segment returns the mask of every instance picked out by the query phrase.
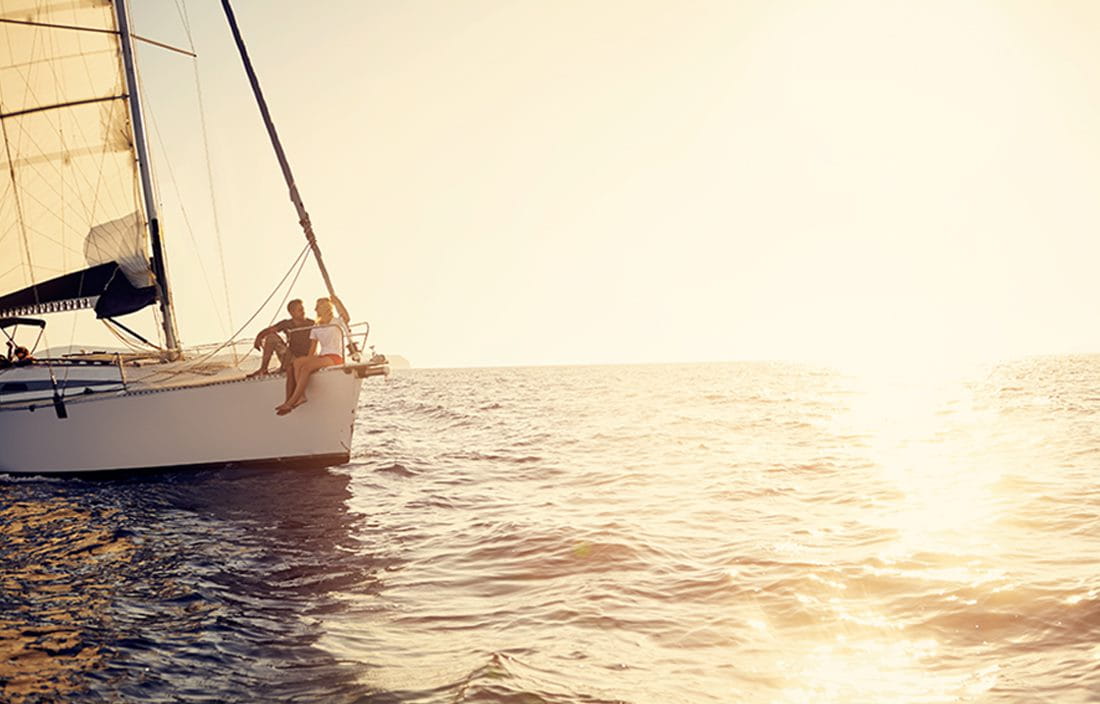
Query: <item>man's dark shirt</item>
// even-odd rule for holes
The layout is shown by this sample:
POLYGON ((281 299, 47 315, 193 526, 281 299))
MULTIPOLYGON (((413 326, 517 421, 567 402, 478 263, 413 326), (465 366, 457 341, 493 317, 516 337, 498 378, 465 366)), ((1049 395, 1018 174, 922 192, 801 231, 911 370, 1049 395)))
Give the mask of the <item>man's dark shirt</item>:
POLYGON ((275 332, 285 333, 288 339, 288 345, 291 352, 295 357, 299 357, 308 355, 310 348, 309 328, 315 324, 314 320, 307 318, 300 323, 292 319, 285 319, 273 325, 275 332))

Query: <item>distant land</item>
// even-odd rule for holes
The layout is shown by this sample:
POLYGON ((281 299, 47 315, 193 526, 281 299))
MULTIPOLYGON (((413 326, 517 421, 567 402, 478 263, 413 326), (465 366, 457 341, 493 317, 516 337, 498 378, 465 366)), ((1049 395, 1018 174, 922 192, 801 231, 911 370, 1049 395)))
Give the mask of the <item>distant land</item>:
POLYGON ((406 358, 400 355, 386 354, 386 357, 389 363, 391 370, 404 369, 411 369, 411 364, 406 358))

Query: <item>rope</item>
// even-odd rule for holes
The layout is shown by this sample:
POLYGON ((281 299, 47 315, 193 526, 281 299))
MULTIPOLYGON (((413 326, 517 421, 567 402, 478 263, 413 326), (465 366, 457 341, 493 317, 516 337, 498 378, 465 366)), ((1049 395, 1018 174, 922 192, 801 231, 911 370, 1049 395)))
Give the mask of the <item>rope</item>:
MULTIPOLYGON (((299 275, 304 265, 306 257, 310 250, 308 243, 299 253, 290 267, 272 291, 245 323, 228 339, 210 352, 191 362, 190 364, 168 375, 165 380, 174 378, 179 375, 185 373, 207 361, 226 347, 238 341, 238 336, 250 325, 268 304, 277 292, 287 280, 297 267, 299 275)), ((297 273, 294 278, 294 282, 298 281, 297 273)), ((287 287, 288 294, 291 287, 287 287)), ((241 362, 237 362, 238 367, 241 362)))
MULTIPOLYGON (((160 347, 153 343, 134 330, 122 323, 112 318, 105 318, 103 322, 111 324, 109 326, 113 326, 126 333, 151 349, 160 351, 160 347)), ((136 350, 136 347, 131 348, 136 350)), ((121 339, 120 335, 117 336, 121 339)))
MULTIPOLYGON (((230 301, 223 245, 217 206, 215 198, 207 127, 198 70, 198 61, 186 7, 177 0, 176 9, 186 33, 190 52, 196 92, 207 175, 212 217, 225 305, 221 306, 216 304, 211 294, 211 299, 218 322, 223 332, 234 328, 232 308, 230 301)), ((211 284, 200 246, 190 219, 171 160, 160 131, 156 111, 150 111, 148 119, 163 156, 162 160, 166 168, 168 179, 176 196, 176 201, 186 230, 195 252, 199 270, 208 292, 212 294, 214 288, 211 284)), ((159 189, 159 176, 154 172, 153 177, 159 189)), ((143 78, 138 72, 138 80, 143 86, 143 78)))
MULTIPOLYGON (((161 150, 162 156, 161 162, 165 165, 168 178, 176 197, 176 202, 183 221, 184 226, 195 252, 199 255, 195 257, 207 291, 211 293, 213 289, 201 254, 202 250, 194 231, 174 171, 171 160, 167 157, 169 153, 165 146, 155 114, 151 111, 148 122, 151 124, 153 133, 161 150)), ((232 329, 223 317, 222 306, 218 306, 212 295, 211 299, 219 325, 223 331, 232 329)), ((154 175, 158 190, 160 190, 160 179, 158 175, 154 175)))
MULTIPOLYGON (((129 339, 123 336, 119 331, 109 324, 107 320, 101 320, 105 328, 120 342, 129 349, 134 352, 143 351, 136 344, 129 339)), ((161 350, 161 348, 153 346, 153 349, 161 350)))
MULTIPOLYGON (((300 256, 297 271, 290 283, 287 287, 278 307, 276 307, 265 328, 274 324, 276 318, 281 315, 280 311, 284 309, 287 300, 308 260, 307 258, 300 256)), ((248 359, 254 350, 254 347, 250 347, 244 358, 237 361, 235 359, 235 365, 238 369, 241 363, 248 359)))
POLYGON ((273 324, 276 317, 281 314, 279 311, 283 310, 289 297, 291 291, 294 287, 304 267, 307 260, 302 258, 294 277, 291 281, 289 286, 287 286, 286 291, 276 311, 268 322, 268 327, 273 324))
MULTIPOLYGON (((204 154, 214 231, 217 248, 227 314, 230 330, 234 326, 233 315, 228 284, 222 235, 215 192, 211 161, 206 118, 197 57, 192 63, 204 154)), ((191 24, 186 4, 177 0, 176 4, 178 13, 186 33, 190 49, 194 54, 195 48, 191 30, 191 24)))

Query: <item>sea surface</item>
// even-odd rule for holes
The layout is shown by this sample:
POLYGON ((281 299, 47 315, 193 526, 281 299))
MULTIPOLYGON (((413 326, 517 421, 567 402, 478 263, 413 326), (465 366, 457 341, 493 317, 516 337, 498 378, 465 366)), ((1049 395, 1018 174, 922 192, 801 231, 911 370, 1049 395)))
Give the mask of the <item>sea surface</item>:
POLYGON ((1034 358, 952 372, 920 365, 865 373, 787 364, 752 363, 405 371, 366 382, 351 464, 326 471, 228 470, 103 480, 0 478, 0 702, 484 702, 517 703, 836 702, 1100 702, 1100 357, 1034 358))

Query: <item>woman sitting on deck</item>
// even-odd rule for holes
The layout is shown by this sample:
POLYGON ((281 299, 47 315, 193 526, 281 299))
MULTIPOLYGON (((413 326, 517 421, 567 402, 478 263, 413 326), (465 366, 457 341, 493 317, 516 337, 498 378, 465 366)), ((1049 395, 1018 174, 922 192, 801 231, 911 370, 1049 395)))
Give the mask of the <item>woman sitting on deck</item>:
POLYGON ((339 299, 319 298, 315 307, 317 315, 316 326, 310 330, 310 350, 308 355, 295 358, 292 365, 288 370, 288 396, 285 402, 275 408, 277 415, 285 415, 306 402, 305 392, 309 379, 313 372, 324 367, 342 364, 344 360, 342 352, 344 335, 348 333, 345 320, 347 313, 339 299), (342 317, 334 317, 334 301, 342 317))

